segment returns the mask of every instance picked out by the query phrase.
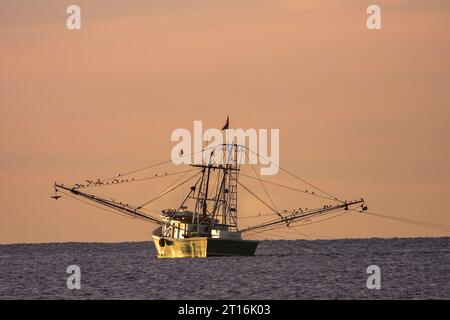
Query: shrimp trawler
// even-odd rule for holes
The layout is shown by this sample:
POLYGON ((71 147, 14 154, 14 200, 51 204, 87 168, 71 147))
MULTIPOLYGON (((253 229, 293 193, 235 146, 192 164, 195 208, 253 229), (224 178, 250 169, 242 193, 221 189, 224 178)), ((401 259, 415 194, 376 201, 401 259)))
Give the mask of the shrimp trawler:
POLYGON ((206 165, 192 165, 200 170, 200 176, 195 184, 191 186, 190 191, 177 210, 163 210, 161 214, 163 225, 152 232, 158 257, 197 257, 243 255, 248 256, 254 254, 259 241, 242 239, 238 226, 237 205, 237 194, 239 170, 238 157, 238 145, 232 145, 230 149, 223 145, 225 150, 234 155, 232 162, 225 165, 215 165, 211 163, 206 165), (192 211, 188 210, 187 202, 192 199, 194 203, 192 211), (213 174, 216 184, 212 187, 213 174))
MULTIPOLYGON (((170 162, 164 162, 105 179, 88 180, 84 183, 68 187, 58 183, 54 183, 55 195, 51 197, 56 200, 60 197, 59 192, 76 199, 82 198, 100 205, 105 209, 159 225, 152 234, 154 244, 159 258, 202 258, 214 256, 253 256, 260 241, 244 238, 247 234, 249 238, 257 232, 264 232, 278 228, 296 226, 317 217, 345 211, 366 211, 364 200, 343 201, 320 189, 280 167, 287 174, 312 187, 315 191, 304 190, 264 180, 255 172, 256 176, 241 174, 242 164, 240 160, 251 153, 260 157, 258 153, 245 146, 233 143, 213 146, 202 150, 209 158, 208 163, 192 164, 188 170, 145 177, 131 177, 138 173, 170 162), (167 187, 153 198, 140 205, 133 205, 83 191, 88 188, 102 187, 168 177, 173 175, 181 175, 167 187), (274 204, 265 187, 269 184, 288 189, 307 195, 329 200, 336 203, 313 209, 278 210, 274 204), (238 187, 246 191, 271 211, 272 218, 252 225, 242 226, 238 225, 238 187), (146 206, 187 184, 191 183, 181 202, 176 208, 160 210, 159 217, 148 213, 146 206), (239 180, 242 177, 258 181, 264 189, 270 201, 264 200, 239 180), (216 161, 211 161, 214 156, 216 161), (222 161, 217 161, 218 156, 222 161)), ((261 220, 260 214, 255 216, 246 216, 245 218, 255 217, 261 220)), ((180 157, 187 156, 180 153, 180 157)))

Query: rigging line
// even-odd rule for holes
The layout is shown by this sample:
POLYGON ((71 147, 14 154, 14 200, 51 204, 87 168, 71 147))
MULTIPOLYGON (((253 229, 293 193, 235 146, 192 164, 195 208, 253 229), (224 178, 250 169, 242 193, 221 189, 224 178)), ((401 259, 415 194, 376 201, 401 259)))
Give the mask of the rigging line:
POLYGON ((299 231, 296 232, 291 232, 289 233, 294 235, 298 232, 301 234, 302 234, 309 237, 316 238, 314 239, 309 239, 312 240, 330 240, 334 238, 328 236, 315 234, 307 233, 303 233, 299 231))
POLYGON ((137 182, 147 180, 156 179, 180 174, 189 172, 194 170, 196 169, 188 169, 190 170, 177 171, 179 172, 168 173, 164 175, 147 177, 141 178, 125 181, 120 181, 115 183, 107 184, 93 185, 89 185, 82 187, 76 189, 78 189, 107 186, 122 184, 126 183, 137 182))
POLYGON ((150 212, 159 213, 157 214, 161 213, 161 209, 149 208, 140 208, 142 209, 138 209, 140 210, 148 212, 150 212))
POLYGON ((412 219, 413 218, 407 218, 397 217, 379 213, 376 213, 372 211, 370 211, 366 213, 369 213, 381 216, 388 218, 392 218, 402 220, 409 221, 413 222, 426 224, 438 227, 446 228, 450 228, 450 225, 448 225, 440 223, 430 222, 412 219))
MULTIPOLYGON (((247 158, 257 178, 257 179, 260 183, 268 198, 272 205, 276 210, 278 213, 278 209, 271 197, 261 179, 261 178, 254 165, 250 163, 250 157, 248 153, 248 151, 244 152, 247 156, 247 158)), ((245 149, 243 150, 245 151, 245 149)))
MULTIPOLYGON (((281 170, 285 172, 295 178, 310 186, 323 193, 327 195, 332 198, 333 198, 333 200, 343 203, 345 202, 339 199, 335 196, 325 191, 309 182, 301 178, 287 170, 283 168, 276 164, 273 164, 281 170)), ((244 146, 246 149, 260 157, 265 159, 266 161, 270 161, 270 159, 268 159, 262 156, 258 153, 253 151, 249 148, 245 146, 244 146)))
MULTIPOLYGON (((279 223, 284 222, 288 224, 294 223, 294 221, 303 221, 307 219, 315 218, 317 216, 321 216, 326 215, 344 210, 348 206, 347 202, 345 205, 337 205, 334 207, 328 207, 324 206, 323 208, 317 208, 298 212, 294 212, 282 217, 281 220, 277 219, 269 220, 252 227, 252 228, 245 229, 242 231, 248 232, 251 230, 257 229, 266 228, 279 223), (301 213, 301 216, 296 214, 301 213)), ((349 209, 351 212, 358 209, 349 209)))
POLYGON ((438 225, 432 224, 434 223, 420 222, 415 220, 409 219, 396 218, 392 218, 390 219, 396 220, 402 222, 419 225, 422 226, 438 229, 443 231, 450 232, 450 227, 446 226, 438 225))
POLYGON ((366 214, 396 221, 410 224, 420 226, 426 228, 433 229, 439 231, 445 232, 446 233, 450 233, 450 228, 444 225, 440 227, 429 223, 417 220, 400 218, 395 217, 381 214, 379 214, 372 212, 366 212, 366 214))
POLYGON ((62 190, 60 190, 58 191, 69 197, 75 200, 79 201, 83 203, 94 207, 116 215, 120 215, 120 216, 132 219, 143 221, 150 223, 154 223, 146 219, 142 218, 138 216, 131 216, 133 215, 122 213, 124 212, 110 210, 105 208, 101 206, 96 205, 84 200, 77 198, 74 196, 62 190))
POLYGON ((248 192, 252 195, 258 200, 271 210, 280 217, 283 218, 284 218, 277 210, 273 208, 262 199, 254 193, 244 185, 238 180, 238 184, 242 187, 248 192))
POLYGON ((262 233, 267 233, 265 232, 272 234, 277 235, 275 236, 279 237, 279 233, 276 231, 268 230, 258 230, 258 232, 253 232, 252 234, 248 233, 245 234, 246 237, 249 238, 253 236, 254 235, 262 233), (263 232, 261 231, 265 231, 263 232))
MULTIPOLYGON (((348 211, 344 211, 335 215, 331 216, 332 217, 327 217, 323 219, 317 221, 313 221, 306 223, 295 225, 295 223, 293 224, 292 228, 296 228, 319 223, 336 218, 341 216, 347 213, 349 213, 349 211, 352 211, 356 209, 349 209, 348 211)), ((300 222, 302 221, 297 221, 300 222)))
POLYGON ((174 190, 183 185, 198 175, 199 175, 199 172, 196 172, 195 174, 169 190, 164 193, 159 195, 143 204, 136 209, 138 209, 142 208, 142 207, 159 199, 163 197, 174 190))
MULTIPOLYGON (((297 236, 302 236, 306 238, 308 240, 314 240, 311 237, 311 236, 299 231, 295 232, 292 232, 284 230, 283 233, 285 233, 296 236, 299 237, 297 236)), ((289 230, 289 227, 288 228, 289 230)))
POLYGON ((217 213, 216 211, 219 207, 222 204, 219 204, 222 191, 221 193, 222 187, 221 176, 220 171, 217 175, 217 179, 214 182, 213 189, 215 189, 215 193, 214 191, 215 196, 211 199, 215 202, 214 203, 211 213, 212 213, 215 215, 217 213))
POLYGON ((176 183, 184 177, 190 172, 196 170, 195 167, 194 169, 187 170, 184 174, 176 179, 166 187, 159 192, 155 197, 156 197, 167 191, 170 188, 176 183))
MULTIPOLYGON (((299 192, 313 196, 324 199, 335 201, 335 198, 331 198, 331 197, 313 193, 303 190, 285 185, 280 184, 278 183, 272 182, 268 180, 262 179, 259 180, 262 181, 262 182, 285 188, 295 191, 299 192)), ((258 179, 254 177, 243 173, 240 173, 241 176, 252 179, 258 179)))
MULTIPOLYGON (((158 193, 155 197, 146 202, 138 207, 136 208, 140 209, 145 206, 165 196, 166 195, 179 187, 180 187, 189 181, 193 178, 198 175, 198 172, 195 173, 195 174, 182 182, 174 187, 170 188, 170 186, 166 188, 166 191, 158 193)), ((173 183, 175 183, 181 179, 176 179, 178 180, 173 183)))
POLYGON ((198 183, 201 181, 202 177, 199 177, 195 183, 191 186, 190 190, 186 196, 184 198, 182 202, 178 208, 177 211, 179 211, 183 207, 187 200, 191 197, 191 193, 195 193, 195 189, 196 189, 198 183))
POLYGON ((111 180, 116 178, 125 176, 142 171, 156 167, 165 164, 175 161, 179 160, 185 157, 191 156, 198 153, 203 152, 212 148, 216 148, 217 146, 218 145, 214 145, 201 150, 189 153, 190 154, 183 155, 177 158, 164 161, 138 169, 132 171, 126 172, 122 174, 120 172, 118 175, 100 180, 103 182, 111 180))
POLYGON ((273 213, 271 213, 269 214, 256 215, 252 216, 242 216, 238 218, 240 219, 246 219, 255 218, 267 216, 273 216, 273 213))
MULTIPOLYGON (((271 232, 278 232, 274 230, 279 228, 286 227, 285 225, 278 225, 274 227, 267 227, 263 229, 260 229, 249 231, 245 233, 246 237, 251 237, 254 235, 262 233, 271 232)), ((281 234, 277 233, 276 233, 278 237, 281 234)), ((245 228, 250 226, 243 226, 245 228)))
POLYGON ((216 199, 218 196, 218 190, 217 192, 219 185, 219 180, 220 176, 219 174, 215 175, 217 176, 216 178, 212 177, 211 176, 211 180, 213 180, 212 184, 210 188, 215 193, 212 193, 216 195, 213 199, 213 201, 216 201, 216 199))
MULTIPOLYGON (((313 221, 308 223, 306 223, 299 225, 295 225, 295 224, 303 221, 305 220, 301 220, 296 222, 292 222, 293 226, 290 228, 297 228, 299 227, 322 222, 336 218, 350 212, 350 211, 354 211, 357 209, 351 209, 347 210, 341 209, 335 212, 335 213, 340 211, 344 210, 344 211, 340 213, 317 221, 313 221)), ((278 228, 285 227, 285 225, 281 225, 283 224, 279 225, 276 225, 268 229, 264 229, 261 231, 257 230, 253 231, 249 231, 250 235, 251 233, 255 234, 254 232, 258 233, 260 232, 264 232, 264 230, 273 230, 278 228)), ((308 218, 312 218, 314 217, 310 217, 308 218)), ((307 218, 309 217, 304 217, 307 218)))
MULTIPOLYGON (((272 226, 268 226, 260 228, 253 230, 245 231, 249 234, 257 234, 261 232, 275 229, 282 228, 286 227, 286 225, 282 224, 278 225, 272 226)), ((268 223, 269 223, 273 221, 279 221, 277 218, 276 220, 268 221, 268 223)), ((246 226, 246 228, 250 227, 251 226, 246 226)))
POLYGON ((376 213, 372 211, 373 212, 366 212, 367 214, 384 218, 407 223, 419 224, 434 227, 444 228, 445 229, 450 228, 450 226, 443 224, 436 223, 423 221, 419 220, 415 220, 410 218, 405 218, 392 216, 384 214, 376 213))
MULTIPOLYGON (((265 214, 249 216, 241 216, 240 219, 251 219, 256 218, 269 216, 273 216, 273 213, 269 213, 271 214, 265 214)), ((279 221, 279 219, 273 219, 275 220, 270 220, 266 222, 279 221)), ((285 215, 287 216, 283 216, 283 218, 290 218, 290 215, 285 215)), ((310 211, 305 211, 302 213, 307 213, 310 211)), ((244 227, 248 227, 246 226, 241 226, 241 228, 244 227)), ((354 210, 353 208, 352 210, 354 210)))
MULTIPOLYGON (((392 218, 388 218, 386 219, 390 219, 394 221, 405 223, 422 227, 439 231, 446 233, 450 233, 450 229, 446 228, 438 227, 426 224, 420 223, 416 223, 399 219, 392 218)), ((379 216, 377 215, 371 214, 372 216, 376 216, 384 218, 386 218, 386 217, 379 216)))
MULTIPOLYGON (((58 191, 61 192, 66 195, 74 199, 84 203, 95 207, 115 214, 122 215, 125 217, 131 218, 152 223, 160 224, 157 218, 154 217, 150 215, 146 215, 142 214, 138 215, 134 215, 130 213, 126 213, 122 211, 112 211, 107 209, 82 200, 75 197, 61 190, 58 191), (147 220, 149 219, 154 219, 152 220, 147 220)), ((173 228, 182 230, 179 228, 181 227, 174 226, 172 226, 173 228)), ((138 212, 135 213, 138 214, 138 212)))
POLYGON ((254 235, 270 231, 271 230, 273 230, 281 227, 285 227, 285 225, 277 225, 277 226, 265 229, 260 230, 250 231, 248 232, 248 236, 254 236, 254 235))
POLYGON ((280 239, 280 234, 274 231, 267 231, 269 232, 265 232, 263 235, 262 233, 259 235, 264 236, 269 236, 276 239, 280 239))
MULTIPOLYGON (((285 230, 284 229, 283 233, 294 235, 298 237, 298 236, 302 236, 309 240, 313 240, 308 237, 312 236, 313 235, 308 235, 299 231, 295 232, 289 232, 285 230)), ((275 232, 276 231, 270 230, 272 231, 264 230, 266 231, 262 232, 261 233, 272 235, 272 237, 276 237, 276 238, 280 239, 280 234, 275 232)), ((287 239, 290 240, 292 239, 287 239)))
POLYGON ((149 169, 171 162, 173 160, 165 160, 167 161, 160 162, 156 164, 145 167, 128 172, 107 178, 100 180, 103 182, 111 180, 117 178, 130 175, 131 174, 135 173, 149 169))

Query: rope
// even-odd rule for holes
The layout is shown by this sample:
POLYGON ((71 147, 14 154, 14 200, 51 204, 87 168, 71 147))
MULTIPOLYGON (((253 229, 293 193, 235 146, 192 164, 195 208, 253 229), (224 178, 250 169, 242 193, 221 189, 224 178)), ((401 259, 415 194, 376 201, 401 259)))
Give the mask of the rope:
POLYGON ((204 149, 184 155, 181 156, 175 159, 168 160, 157 163, 158 164, 151 165, 138 169, 123 173, 124 174, 120 173, 118 175, 100 180, 103 182, 111 180, 117 178, 127 176, 131 174, 135 173, 149 169, 168 163, 190 156, 191 156, 200 152, 203 152, 208 150, 212 148, 216 148, 218 146, 214 145, 204 149))
POLYGON ((448 233, 450 233, 450 225, 443 224, 439 223, 428 222, 409 218, 402 218, 379 213, 371 212, 366 211, 366 214, 378 217, 392 220, 419 226, 426 228, 432 229, 443 232, 448 233))
POLYGON ((107 186, 127 183, 136 182, 161 178, 179 174, 186 173, 197 169, 187 169, 189 170, 185 170, 171 173, 165 173, 167 174, 157 176, 157 175, 149 177, 140 178, 131 180, 121 181, 105 184, 106 183, 100 184, 96 184, 84 186, 77 188, 78 189, 107 186))
MULTIPOLYGON (((294 226, 291 228, 296 228, 302 226, 318 223, 333 219, 343 215, 349 212, 349 211, 353 211, 356 209, 351 209, 347 211, 344 211, 336 215, 329 217, 316 221, 299 225, 294 226)), ((249 231, 249 234, 253 235, 264 232, 267 230, 273 230, 278 228, 285 227, 285 225, 281 224, 282 225, 278 225, 265 229, 261 230, 249 231)), ((302 221, 297 221, 298 222, 296 223, 300 222, 302 221)), ((293 222, 294 225, 296 222, 293 222)), ((344 209, 339 210, 340 211, 344 209)))
MULTIPOLYGON (((275 166, 289 175, 293 177, 310 186, 318 191, 323 193, 330 197, 334 200, 339 202, 344 203, 344 201, 340 200, 335 196, 325 191, 309 182, 301 178, 287 170, 281 167, 276 164, 274 164, 275 166)), ((258 153, 253 151, 247 147, 245 145, 244 148, 245 148, 256 155, 268 161, 270 161, 270 160, 262 156, 258 153)))
MULTIPOLYGON (((184 177, 185 177, 187 173, 192 171, 196 169, 193 169, 185 171, 185 173, 181 176, 176 179, 166 187, 159 192, 155 197, 156 197, 160 195, 165 192, 170 188, 176 183, 184 177)), ((142 207, 141 205, 140 207, 142 207)))
POLYGON ((261 217, 268 216, 273 216, 273 213, 271 213, 269 214, 256 215, 252 216, 244 216, 238 218, 240 219, 248 219, 261 217))
MULTIPOLYGON (((313 196, 318 197, 324 199, 335 201, 335 199, 330 197, 317 194, 309 192, 306 190, 304 190, 277 183, 269 181, 270 180, 258 179, 262 182, 273 185, 289 189, 295 191, 307 194, 313 196)), ((252 179, 257 179, 255 177, 241 173, 239 174, 242 176, 252 179)))
POLYGON ((174 190, 183 185, 199 174, 199 172, 196 172, 195 174, 182 182, 174 187, 163 193, 146 202, 138 207, 137 209, 139 209, 146 205, 151 203, 163 197, 174 190))
POLYGON ((267 196, 273 207, 278 213, 278 209, 271 197, 262 181, 260 176, 255 168, 255 166, 254 165, 250 163, 250 158, 248 152, 246 152, 247 157, 256 176, 267 196))
POLYGON ((105 211, 111 213, 125 217, 137 220, 144 221, 150 223, 154 223, 148 220, 138 216, 134 216, 124 213, 120 211, 115 211, 107 209, 101 206, 96 205, 87 201, 80 199, 62 190, 60 190, 58 191, 69 197, 75 200, 79 201, 83 203, 94 207, 105 211))
POLYGON ((250 190, 244 185, 239 181, 237 181, 240 186, 242 187, 253 196, 276 214, 282 218, 284 217, 276 210, 276 209, 272 207, 268 204, 262 199, 250 190))

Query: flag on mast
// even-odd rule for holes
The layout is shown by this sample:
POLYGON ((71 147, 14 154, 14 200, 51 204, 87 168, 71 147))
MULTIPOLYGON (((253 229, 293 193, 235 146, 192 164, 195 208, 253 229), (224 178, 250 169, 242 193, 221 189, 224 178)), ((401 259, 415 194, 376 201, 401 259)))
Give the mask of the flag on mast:
POLYGON ((223 130, 221 131, 225 130, 229 129, 229 116, 227 116, 227 119, 225 124, 221 130, 223 130))

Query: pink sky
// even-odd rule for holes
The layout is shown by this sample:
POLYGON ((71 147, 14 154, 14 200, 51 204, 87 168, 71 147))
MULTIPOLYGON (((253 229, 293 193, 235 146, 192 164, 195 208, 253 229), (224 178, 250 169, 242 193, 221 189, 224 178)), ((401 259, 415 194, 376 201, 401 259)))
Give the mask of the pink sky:
MULTIPOLYGON (((53 181, 71 183, 104 176, 168 159, 173 145, 169 136, 175 128, 192 128, 193 120, 203 120, 206 127, 220 127, 229 113, 235 128, 280 128, 281 165, 324 188, 349 199, 364 196, 371 210, 397 216, 450 224, 450 126, 450 6, 448 1, 377 1, 382 11, 382 30, 370 31, 366 28, 366 7, 374 1, 179 1, 76 1, 82 11, 82 31, 68 31, 65 26, 67 1, 2 2, 0 13, 0 58, 1 186, 0 243, 67 241, 121 241, 148 240, 153 226, 111 215, 69 199, 51 200, 53 181)), ((350 215, 300 229, 303 233, 328 238, 418 236, 445 236, 445 233, 361 215, 350 215)), ((274 198, 283 199, 288 207, 303 206, 303 198, 289 197, 274 189, 274 198)), ((145 198, 157 192, 155 185, 149 184, 135 196, 145 198)), ((269 238, 304 238, 291 233, 265 235, 269 238)), ((241 215, 253 215, 252 206, 243 204, 241 215)), ((170 200, 178 204, 179 196, 170 200)))

